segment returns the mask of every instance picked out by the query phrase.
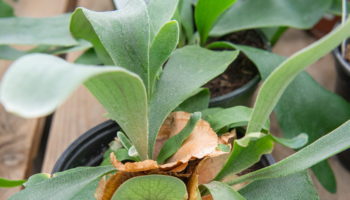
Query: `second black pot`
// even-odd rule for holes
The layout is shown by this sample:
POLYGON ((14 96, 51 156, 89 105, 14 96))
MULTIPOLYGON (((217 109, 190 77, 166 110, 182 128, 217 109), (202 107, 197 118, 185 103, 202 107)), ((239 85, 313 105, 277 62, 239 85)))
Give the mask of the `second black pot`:
MULTIPOLYGON (((332 52, 335 59, 335 64, 337 75, 336 80, 335 93, 336 93, 341 96, 347 101, 349 102, 350 100, 350 66, 342 56, 340 50, 340 48, 335 48, 332 52)), ((339 160, 344 167, 349 171, 350 171, 350 149, 348 149, 338 154, 337 155, 339 160)))
MULTIPOLYGON (((102 161, 104 152, 109 148, 109 143, 113 140, 120 128, 118 124, 112 121, 106 121, 96 126, 88 131, 82 135, 71 144, 63 153, 59 158, 54 167, 52 171, 52 174, 70 169, 81 166, 99 166, 102 161)), ((275 161, 271 154, 267 154, 262 156, 259 164, 264 167, 275 164, 275 161)))

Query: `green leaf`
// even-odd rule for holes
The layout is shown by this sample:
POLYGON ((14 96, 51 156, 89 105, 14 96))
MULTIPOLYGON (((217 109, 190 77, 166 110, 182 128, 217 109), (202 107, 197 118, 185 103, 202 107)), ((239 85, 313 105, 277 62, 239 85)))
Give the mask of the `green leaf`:
POLYGON ((258 94, 251 117, 250 123, 248 124, 247 133, 254 132, 259 132, 271 113, 276 104, 284 91, 297 75, 301 72, 308 66, 323 56, 330 51, 338 46, 342 41, 344 39, 350 36, 350 19, 345 24, 324 37, 313 44, 307 47, 295 54, 289 58, 278 67, 267 79, 263 84, 258 94))
POLYGON ((302 1, 286 0, 282 1, 278 0, 266 0, 262 1, 250 0, 240 0, 228 9, 215 24, 209 34, 216 37, 225 35, 229 33, 250 29, 266 27, 277 27, 281 26, 292 27, 300 29, 308 29, 312 27, 322 18, 324 14, 331 5, 332 0, 306 0, 302 1))
POLYGON ((28 51, 26 51, 18 50, 7 45, 0 45, 0 59, 7 60, 15 60, 22 56, 27 55, 25 54, 36 53, 47 52, 51 47, 52 46, 42 45, 41 45, 32 49, 28 51))
POLYGON ((210 118, 217 113, 225 109, 218 107, 214 107, 216 108, 211 108, 205 109, 201 111, 202 115, 202 119, 206 121, 209 121, 210 118))
POLYGON ((28 181, 23 184, 26 187, 24 188, 29 188, 34 185, 50 178, 51 176, 51 174, 41 173, 33 175, 28 179, 28 181))
POLYGON ((92 48, 86 51, 73 62, 77 64, 94 65, 98 65, 102 64, 102 62, 97 55, 97 54, 94 48, 92 48))
POLYGON ((105 157, 100 165, 101 166, 107 166, 112 165, 111 162, 111 161, 110 157, 107 157, 106 159, 105 157))
POLYGON ((178 151, 182 145, 182 144, 187 137, 191 134, 199 120, 201 119, 201 113, 199 112, 194 112, 196 113, 191 114, 190 118, 187 123, 185 127, 177 134, 168 139, 164 144, 161 149, 156 160, 159 166, 161 164, 167 159, 178 151))
MULTIPOLYGON (((342 0, 333 0, 332 3, 331 7, 328 10, 329 13, 339 16, 342 16, 342 0)), ((347 3, 347 14, 349 14, 350 12, 350 4, 348 1, 347 3)))
POLYGON ((319 199, 317 192, 310 176, 307 170, 302 171, 297 173, 282 177, 270 179, 265 179, 251 182, 246 186, 238 191, 245 199, 250 200, 255 200, 278 199, 319 199))
POLYGON ((267 135, 260 133, 252 133, 251 135, 247 135, 241 139, 234 141, 233 150, 229 158, 226 162, 224 166, 217 175, 214 180, 219 181, 223 180, 226 176, 238 173, 251 166, 258 162, 263 154, 267 154, 271 153, 274 145, 273 141, 270 136, 271 135, 267 135))
POLYGON ((12 7, 3 0, 0 0, 0 18, 7 17, 14 17, 15 15, 14 16, 14 11, 12 7))
MULTIPOLYGON (((88 20, 97 36, 107 52, 108 52, 116 66, 120 66, 139 75, 149 92, 149 23, 146 6, 143 0, 130 0, 123 9, 114 11, 104 12, 95 12, 84 8, 80 8, 81 11, 88 20)), ((93 43, 95 47, 94 41, 89 41, 93 43)), ((95 50, 98 53, 99 48, 95 50)), ((101 57, 99 56, 102 61, 101 57)))
POLYGON ((80 51, 86 50, 92 47, 92 45, 89 41, 82 39, 77 39, 78 45, 70 47, 63 47, 50 51, 47 52, 47 53, 56 55, 59 54, 63 54, 71 52, 80 51))
POLYGON ((272 46, 276 43, 279 38, 288 28, 289 27, 265 27, 267 28, 262 28, 260 29, 268 39, 270 42, 272 46))
POLYGON ((129 140, 125 135, 123 132, 119 131, 117 132, 117 136, 120 141, 126 150, 129 150, 132 146, 131 142, 129 140))
POLYGON ((187 193, 185 184, 179 179, 174 177, 161 175, 149 175, 147 176, 141 176, 129 179, 119 187, 117 191, 113 194, 112 200, 172 200, 187 199, 188 195, 187 193))
MULTIPOLYGON (((350 119, 350 105, 343 99, 337 95, 325 89, 316 82, 307 72, 303 71, 296 77, 283 93, 274 110, 278 120, 280 127, 285 138, 291 138, 296 137, 298 133, 303 132, 308 133, 309 139, 309 144, 336 128, 349 119, 350 119), (335 102, 330 105, 329 102, 335 102), (337 113, 332 115, 329 113, 337 113), (293 109, 288 109, 293 106, 293 109), (298 95, 295 95, 297 91, 298 95)), ((259 70, 263 81, 265 80, 276 67, 286 60, 286 58, 263 50, 241 45, 236 45, 225 43, 226 47, 230 46, 243 52, 255 63, 259 70)), ((322 185, 330 192, 335 193, 336 191, 336 181, 332 170, 327 161, 323 161, 311 168, 322 185)))
POLYGON ((54 56, 39 54, 33 54, 22 57, 18 60, 8 69, 3 78, 0 89, 0 100, 6 109, 11 112, 16 113, 24 117, 37 117, 46 115, 53 112, 82 82, 99 101, 113 118, 122 128, 136 147, 142 159, 147 159, 148 139, 148 112, 146 91, 141 79, 137 75, 122 68, 113 66, 114 67, 107 66, 103 67, 72 64, 54 56))
POLYGON ((0 188, 8 188, 20 186, 26 182, 26 180, 11 180, 5 179, 0 177, 0 188))
POLYGON ((190 113, 192 113, 203 110, 207 108, 208 108, 210 99, 210 92, 208 88, 199 88, 193 92, 190 96, 177 107, 173 110, 176 111, 184 111, 190 113))
POLYGON ((292 139, 279 138, 271 135, 274 141, 287 147, 297 149, 302 147, 308 143, 308 135, 304 133, 301 133, 296 137, 292 139))
POLYGON ((128 151, 127 149, 120 149, 116 151, 115 155, 118 161, 122 162, 123 161, 127 160, 140 161, 134 157, 129 156, 128 151))
POLYGON ((88 18, 86 13, 94 12, 92 11, 88 11, 87 9, 83 8, 77 8, 72 15, 69 27, 70 27, 70 31, 75 38, 81 38, 86 40, 92 43, 94 47, 96 53, 100 60, 106 65, 114 65, 114 63, 110 55, 106 50, 99 37, 96 33, 93 26, 92 25, 88 18))
POLYGON ((228 152, 228 154, 231 150, 229 145, 219 144, 218 143, 218 147, 216 149, 224 152, 228 152))
POLYGON ((179 30, 178 23, 175 21, 171 21, 167 23, 159 30, 159 31, 150 47, 149 54, 149 74, 150 90, 150 94, 149 98, 150 100, 152 94, 153 94, 154 85, 156 80, 157 73, 163 66, 165 62, 169 57, 176 47, 178 42, 179 34, 179 30))
MULTIPOLYGON (((221 13, 228 8, 237 1, 235 0, 223 0, 219 1, 213 0, 198 0, 197 4, 195 8, 195 18, 196 26, 200 35, 201 41, 201 45, 203 46, 205 45, 210 31, 214 22, 221 13)), ((246 15, 241 15, 244 16, 246 15)))
POLYGON ((65 14, 51 17, 41 18, 16 17, 0 18, 0 27, 2 27, 0 30, 0 45, 40 45, 63 46, 73 46, 78 44, 76 40, 72 37, 68 29, 69 25, 70 14, 65 14))
POLYGON ((243 197, 236 191, 232 188, 225 184, 221 182, 215 181, 209 182, 211 183, 200 185, 199 188, 200 190, 206 188, 209 190, 214 200, 245 200, 245 198, 243 197))
MULTIPOLYGON (((85 189, 90 186, 90 184, 98 182, 101 177, 107 174, 113 173, 117 170, 110 166, 104 166, 102 167, 80 167, 69 170, 62 172, 56 173, 53 177, 36 183, 14 195, 8 200, 20 200, 24 199, 29 200, 37 200, 41 199, 50 200, 60 200, 64 199, 66 200, 79 199, 78 197, 85 196, 87 191, 85 189)), ((97 188, 95 187, 92 191, 93 191, 97 188)))
POLYGON ((160 127, 165 119, 171 111, 175 108, 197 89, 204 84, 224 71, 227 67, 238 55, 238 51, 229 51, 217 52, 211 51, 195 46, 185 46, 185 47, 175 50, 170 57, 156 86, 150 103, 149 114, 149 150, 148 155, 152 158, 155 141, 160 127))
POLYGON ((181 25, 184 30, 187 39, 188 42, 192 36, 194 32, 193 13, 192 7, 191 0, 181 0, 178 6, 181 6, 179 7, 180 13, 181 25), (181 5, 180 3, 181 1, 181 5))
MULTIPOLYGON (((288 138, 295 137, 296 133, 305 132, 309 134, 309 144, 336 128, 350 118, 350 104, 337 95, 325 89, 321 86, 306 72, 302 72, 291 83, 284 92, 274 109, 276 115, 284 137, 288 138), (293 105, 293 110, 287 108, 293 105), (298 91, 298 95, 294 94, 298 91), (288 116, 284 114, 288 112, 288 116), (334 102, 331 104, 328 102, 334 102)), ((283 62, 286 58, 256 49, 246 47, 243 50, 242 45, 240 48, 247 56, 251 58, 258 67, 261 73, 263 81, 273 71, 276 66, 283 62)), ((313 172, 324 187, 330 192, 335 193, 336 191, 336 182, 332 170, 327 161, 323 161, 317 165, 312 167, 313 172)))
POLYGON ((324 136, 308 146, 278 163, 251 173, 245 175, 229 181, 225 183, 232 185, 244 182, 251 181, 274 178, 290 175, 304 170, 318 163, 323 160, 340 152, 350 147, 350 141, 345 139, 350 137, 350 120, 332 132, 324 136))
POLYGON ((165 0, 167 1, 161 0, 151 0, 148 4, 147 8, 148 12, 150 27, 150 40, 151 44, 154 38, 158 33, 163 25, 171 20, 176 10, 178 3, 179 0, 165 0))
MULTIPOLYGON (((215 132, 226 126, 230 125, 230 127, 240 127, 247 126, 252 112, 252 109, 247 107, 241 106, 236 106, 231 108, 220 111, 213 115, 212 116, 212 117, 208 119, 208 121, 215 132)), ((267 131, 269 131, 270 123, 268 119, 262 128, 266 130, 267 131)))
POLYGON ((75 46, 71 47, 59 47, 55 49, 52 50, 53 46, 47 45, 40 45, 30 50, 26 51, 18 50, 7 45, 0 45, 0 59, 9 60, 15 60, 24 55, 34 53, 44 53, 57 55, 58 54, 65 54, 65 53, 77 51, 84 50, 91 47, 92 46, 90 42, 86 41, 87 40, 78 39, 77 41, 79 44, 75 46))

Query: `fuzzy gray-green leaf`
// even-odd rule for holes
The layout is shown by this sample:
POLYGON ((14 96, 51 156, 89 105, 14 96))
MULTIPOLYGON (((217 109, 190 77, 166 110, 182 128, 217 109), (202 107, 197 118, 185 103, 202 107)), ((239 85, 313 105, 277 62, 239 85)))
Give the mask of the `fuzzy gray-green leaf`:
POLYGON ((332 0, 282 0, 265 0, 261 1, 253 0, 239 0, 224 13, 215 24, 210 32, 210 36, 222 36, 226 34, 242 30, 244 30, 265 27, 287 26, 302 29, 307 29, 313 26, 322 18, 324 14, 331 5, 332 0))
POLYGON ((307 170, 305 170, 300 172, 283 177, 276 178, 270 179, 265 179, 252 182, 238 191, 245 199, 250 200, 255 200, 278 199, 305 199, 314 200, 319 199, 317 192, 310 176, 307 170))
POLYGON ((293 174, 304 170, 328 158, 333 155, 342 151, 350 147, 350 140, 345 139, 350 137, 350 120, 332 132, 324 136, 308 146, 294 154, 276 164, 270 166, 234 179, 225 183, 232 185, 248 181, 252 181, 265 179, 276 178, 293 174))
POLYGON ((112 200, 176 200, 187 199, 188 196, 184 182, 177 178, 171 176, 157 175, 149 175, 147 176, 141 176, 132 178, 123 183, 113 195, 112 200))
POLYGON ((73 46, 78 44, 76 40, 72 37, 69 31, 69 24, 70 14, 65 14, 56 16, 44 18, 13 17, 0 18, 0 45, 41 45, 64 46, 73 46))
POLYGON ((210 80, 224 71, 227 67, 238 55, 238 51, 230 51, 216 52, 204 49, 197 46, 188 46, 175 50, 170 57, 159 80, 156 85, 150 105, 149 112, 149 156, 153 156, 153 150, 157 134, 161 125, 170 112, 175 108, 197 89, 210 80))
POLYGON ((147 159, 148 124, 147 111, 148 113, 146 90, 139 76, 120 67, 110 66, 101 67, 72 64, 54 56, 39 54, 33 54, 22 57, 18 60, 8 69, 3 78, 0 86, 1 102, 8 111, 13 112, 25 117, 37 117, 49 114, 55 110, 82 82, 99 101, 113 118, 125 131, 139 152, 146 152, 140 155, 142 159, 147 159))
MULTIPOLYGON (((31 200, 73 200, 78 199, 86 194, 85 188, 99 180, 104 175, 112 173, 116 171, 113 166, 105 166, 101 167, 80 167, 69 170, 62 172, 56 173, 53 177, 39 182, 17 193, 8 200, 24 200, 22 199, 31 200)), ((90 190, 94 191, 91 187, 90 190)), ((87 199, 86 197, 82 199, 87 199)))

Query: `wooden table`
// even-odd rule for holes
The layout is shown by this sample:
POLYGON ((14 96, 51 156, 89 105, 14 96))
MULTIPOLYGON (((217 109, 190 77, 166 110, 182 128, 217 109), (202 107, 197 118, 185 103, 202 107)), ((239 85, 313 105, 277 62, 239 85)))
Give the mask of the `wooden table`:
MULTIPOLYGON (((63 151, 77 138, 86 131, 91 128, 108 119, 101 115, 107 112, 88 91, 84 86, 80 86, 74 93, 65 103, 58 108, 53 117, 50 133, 47 144, 44 161, 41 172, 50 173, 55 163, 63 151)), ((11 179, 20 179, 27 178, 31 173, 31 163, 36 155, 45 119, 25 119, 6 113, 0 106, 0 117, 1 121, 0 132, 0 176, 11 179)), ((11 0, 6 0, 13 5, 18 16, 22 16, 45 17, 60 14, 72 9, 75 5, 85 7, 92 10, 101 11, 112 10, 113 6, 110 0, 30 0, 22 0, 15 2, 11 0)), ((289 29, 275 46, 273 52, 281 55, 288 56, 305 47, 316 40, 303 31, 293 29, 289 29)), ((338 193, 333 195, 326 192, 313 176, 314 182, 322 200, 331 199, 339 200, 346 199, 350 194, 349 186, 350 180, 350 173, 345 170, 339 163, 336 158, 331 158, 330 162, 337 178, 338 189, 338 193)), ((307 70, 321 85, 330 90, 334 89, 335 76, 334 61, 332 56, 329 54, 309 67, 307 70)), ((295 152, 294 151, 276 144, 273 154, 277 162, 295 152)), ((0 189, 0 200, 6 199, 21 189, 21 187, 10 189, 0 189)), ((272 124, 271 130, 274 135, 281 136, 281 132, 274 116, 271 116, 272 124)), ((0 75, 2 75, 11 62, 0 60, 0 75)), ((74 61, 82 52, 69 53, 66 58, 70 62, 74 61)))

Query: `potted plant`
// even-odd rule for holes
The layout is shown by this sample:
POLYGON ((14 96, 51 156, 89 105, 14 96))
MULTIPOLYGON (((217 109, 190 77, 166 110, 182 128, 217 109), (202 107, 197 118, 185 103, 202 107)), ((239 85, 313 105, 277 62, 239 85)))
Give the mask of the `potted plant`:
MULTIPOLYGON (((4 76, 0 89, 0 100, 7 110, 25 117, 38 117, 52 112, 81 82, 87 87, 107 110, 109 117, 118 123, 122 129, 114 146, 117 151, 110 154, 112 166, 90 167, 76 168, 52 175, 40 174, 32 176, 25 185, 26 189, 14 195, 11 199, 87 199, 108 197, 114 199, 192 199, 209 198, 209 192, 214 199, 233 199, 282 198, 292 199, 301 195, 307 199, 317 198, 317 194, 306 169, 336 153, 350 147, 350 142, 343 138, 350 137, 349 122, 279 163, 236 178, 231 176, 257 163, 262 155, 271 152, 275 141, 294 148, 301 148, 307 141, 306 135, 302 134, 293 139, 283 139, 272 136, 268 129, 268 117, 286 88, 303 69, 340 43, 342 39, 349 36, 350 21, 321 40, 283 62, 265 81, 260 91, 253 110, 242 106, 225 109, 213 108, 191 114, 182 111, 172 112, 176 108, 202 85, 223 71, 237 55, 238 51, 229 51, 215 52, 193 45, 174 50, 178 41, 179 29, 176 21, 165 22, 153 21, 148 16, 147 8, 142 0, 131 0, 123 10, 108 12, 94 12, 79 7, 72 16, 71 29, 89 32, 101 54, 110 56, 112 62, 123 67, 109 66, 87 66, 68 63, 61 59, 50 55, 38 54, 27 55, 14 62, 4 76), (200 171, 213 166, 219 166, 218 174, 207 179, 214 180, 197 186, 201 176, 200 171), (233 131, 225 132, 230 128, 248 125, 244 138, 236 139, 231 145, 230 140, 235 135, 233 131), (234 185, 253 181, 237 192, 228 185, 234 185), (150 29, 155 23, 161 27, 152 40, 150 29), (210 162, 213 159, 227 157, 227 161, 210 162), (166 64, 162 73, 157 73, 165 61, 166 64), (289 189, 281 192, 280 185, 289 189)), ((211 45, 217 47, 228 47, 227 43, 218 42, 211 45)))

